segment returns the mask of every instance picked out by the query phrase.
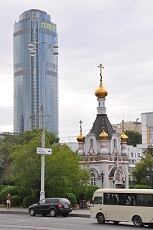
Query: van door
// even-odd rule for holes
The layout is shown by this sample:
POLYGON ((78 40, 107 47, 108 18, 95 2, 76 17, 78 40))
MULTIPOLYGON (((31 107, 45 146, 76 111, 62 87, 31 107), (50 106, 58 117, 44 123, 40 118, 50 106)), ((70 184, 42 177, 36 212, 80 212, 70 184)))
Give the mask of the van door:
POLYGON ((94 218, 96 218, 97 213, 102 212, 100 213, 104 212, 102 210, 102 196, 95 196, 93 202, 92 200, 91 212, 91 216, 89 217, 94 218))

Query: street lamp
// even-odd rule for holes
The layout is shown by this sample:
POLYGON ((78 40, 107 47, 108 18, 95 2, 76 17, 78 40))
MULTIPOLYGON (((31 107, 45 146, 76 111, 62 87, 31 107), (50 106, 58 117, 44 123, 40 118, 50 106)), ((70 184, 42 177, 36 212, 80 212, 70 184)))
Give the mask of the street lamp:
POLYGON ((145 177, 149 179, 150 179, 150 188, 152 188, 152 178, 153 170, 153 166, 149 167, 151 166, 146 166, 146 171, 149 172, 150 175, 145 177))
POLYGON ((102 183, 102 188, 103 188, 104 176, 105 175, 103 171, 102 172, 100 175, 101 175, 102 183))
MULTIPOLYGON (((58 46, 56 43, 52 43, 41 41, 43 42, 33 42, 28 45, 28 49, 30 50, 30 56, 35 57, 37 53, 37 51, 40 51, 42 58, 42 103, 41 107, 42 115, 42 132, 41 147, 44 148, 45 146, 45 61, 46 55, 50 49, 51 50, 53 51, 53 55, 58 55, 58 46), (46 46, 46 49, 43 49, 42 46, 43 44, 45 48, 46 46)), ((45 172, 44 174, 45 168, 45 155, 43 154, 41 154, 41 183, 40 200, 41 200, 45 198, 44 183, 44 178, 45 172)))

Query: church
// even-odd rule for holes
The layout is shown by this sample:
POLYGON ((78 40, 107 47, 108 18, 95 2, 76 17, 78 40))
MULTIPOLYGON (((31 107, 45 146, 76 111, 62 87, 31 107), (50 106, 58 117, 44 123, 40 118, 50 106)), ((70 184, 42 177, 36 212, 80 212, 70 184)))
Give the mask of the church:
POLYGON ((97 98, 98 105, 96 118, 90 131, 86 136, 83 136, 82 129, 82 121, 80 121, 80 133, 77 138, 78 144, 78 149, 77 154, 80 154, 84 165, 88 164, 90 169, 90 181, 92 185, 96 185, 100 188, 129 188, 128 165, 127 145, 127 141, 128 137, 124 133, 124 123, 123 121, 122 133, 123 134, 119 135, 114 131, 106 113, 106 109, 105 105, 106 97, 108 93, 106 89, 105 89, 103 85, 102 70, 104 68, 101 63, 98 67, 100 68, 100 83, 99 87, 95 91, 95 95, 97 98))

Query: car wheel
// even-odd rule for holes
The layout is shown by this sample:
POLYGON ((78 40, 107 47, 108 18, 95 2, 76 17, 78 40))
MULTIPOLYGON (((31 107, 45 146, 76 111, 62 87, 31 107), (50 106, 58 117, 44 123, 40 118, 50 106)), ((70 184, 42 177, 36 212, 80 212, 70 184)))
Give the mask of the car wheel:
POLYGON ((134 226, 139 227, 141 227, 143 225, 142 220, 140 216, 134 216, 133 220, 134 226))
POLYGON ((35 216, 35 211, 32 207, 29 212, 30 214, 30 216, 35 216))
POLYGON ((63 217, 67 217, 68 215, 68 213, 63 213, 62 215, 63 217))
POLYGON ((52 217, 56 217, 56 213, 55 209, 50 209, 50 216, 52 217))
POLYGON ((97 218, 97 222, 100 224, 104 224, 105 223, 105 219, 103 214, 98 214, 97 218))
POLYGON ((119 222, 120 221, 114 221, 114 223, 116 226, 119 222))

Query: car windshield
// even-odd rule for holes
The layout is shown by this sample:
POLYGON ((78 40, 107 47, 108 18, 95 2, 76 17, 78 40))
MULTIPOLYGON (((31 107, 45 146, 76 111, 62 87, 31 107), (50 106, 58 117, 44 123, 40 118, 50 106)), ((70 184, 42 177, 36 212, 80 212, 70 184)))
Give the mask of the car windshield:
POLYGON ((40 201, 39 204, 44 204, 45 203, 45 199, 44 199, 40 201))

